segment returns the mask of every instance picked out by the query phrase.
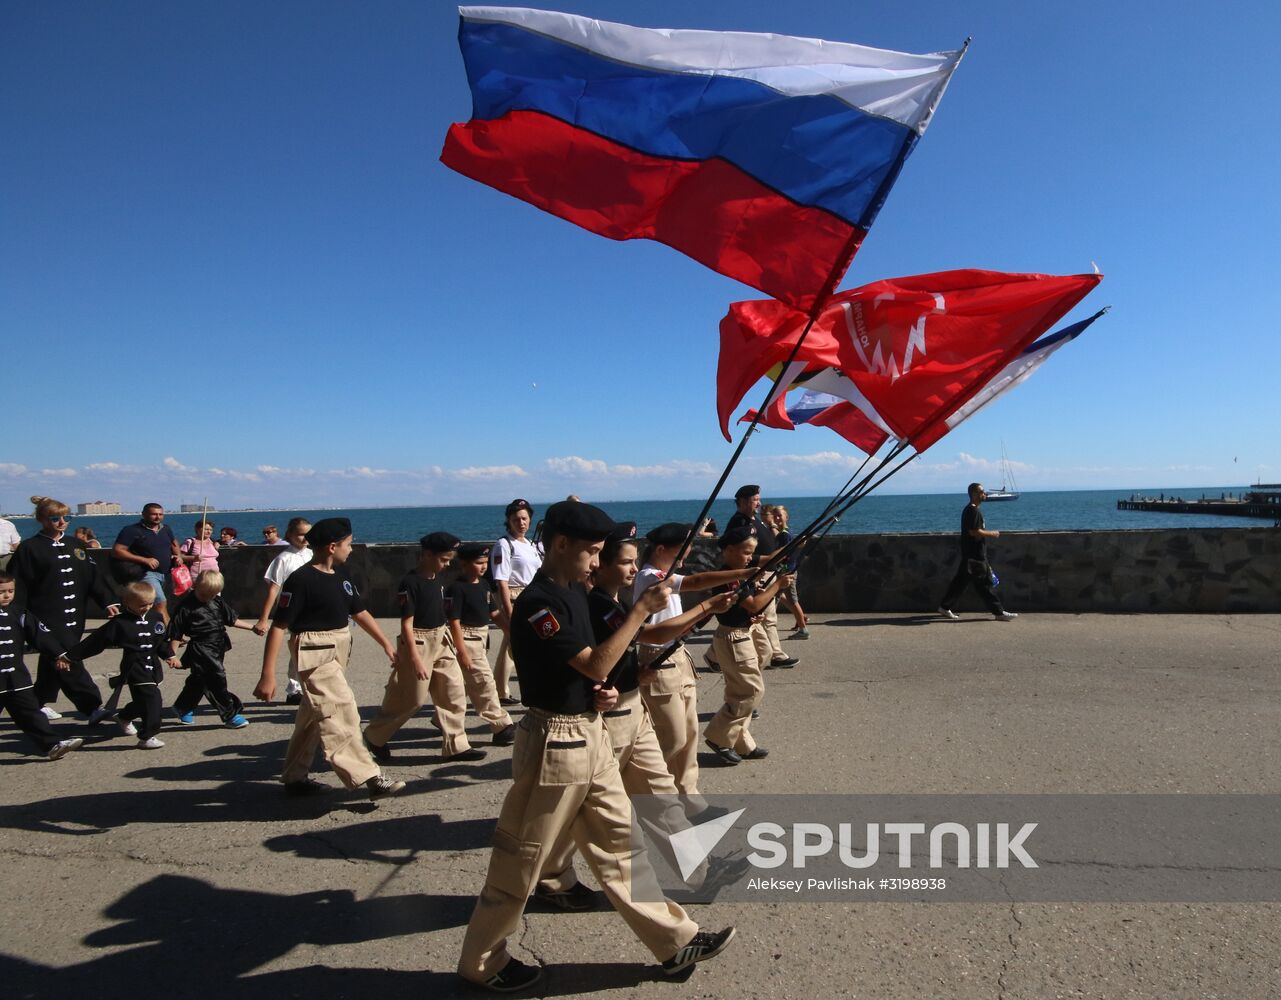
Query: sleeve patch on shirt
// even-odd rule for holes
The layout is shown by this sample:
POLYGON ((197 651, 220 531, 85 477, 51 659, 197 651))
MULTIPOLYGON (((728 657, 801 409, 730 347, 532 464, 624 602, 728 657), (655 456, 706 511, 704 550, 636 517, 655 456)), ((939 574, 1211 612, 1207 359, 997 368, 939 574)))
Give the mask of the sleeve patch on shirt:
POLYGON ((561 626, 550 609, 543 609, 531 616, 529 620, 536 634, 543 639, 549 639, 559 632, 561 626))
POLYGON ((278 601, 278 607, 282 609, 286 608, 289 606, 291 599, 291 593, 282 591, 279 596, 278 601))
POLYGON ((397 596, 399 603, 403 606, 407 604, 409 599, 407 591, 402 590, 398 592, 397 596))
POLYGON ((622 612, 616 608, 610 610, 604 617, 604 622, 608 625, 611 630, 616 631, 623 625, 625 618, 622 612))

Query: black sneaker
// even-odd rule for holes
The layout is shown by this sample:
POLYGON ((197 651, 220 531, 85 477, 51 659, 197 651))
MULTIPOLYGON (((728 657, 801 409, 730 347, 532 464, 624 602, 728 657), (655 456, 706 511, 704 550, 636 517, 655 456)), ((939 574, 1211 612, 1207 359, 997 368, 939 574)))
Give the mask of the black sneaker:
POLYGON ((406 786, 404 781, 390 779, 383 775, 377 775, 365 783, 370 793, 370 798, 375 799, 393 796, 399 794, 406 786))
POLYGON ((735 928, 731 926, 717 933, 699 931, 690 942, 680 949, 676 955, 662 963, 661 967, 665 975, 673 976, 696 963, 713 958, 721 952, 735 936, 735 928))
POLYGON ((510 724, 492 735, 492 745, 504 747, 513 745, 516 737, 516 725, 510 724))
POLYGON ((554 908, 569 912, 589 912, 599 908, 600 900, 598 894, 582 883, 576 883, 573 887, 565 891, 550 891, 537 886, 533 894, 534 899, 554 908))
POLYGON ((790 656, 785 656, 781 658, 775 658, 767 665, 766 669, 788 669, 792 668, 799 662, 798 658, 790 656))
POLYGON ((727 766, 734 766, 741 762, 742 758, 733 748, 718 746, 709 740, 705 740, 706 744, 723 764, 727 766))
POLYGON ((384 764, 390 763, 392 759, 392 753, 387 745, 379 746, 373 744, 366 739, 365 744, 371 755, 377 763, 384 764))
POLYGON ((301 691, 287 695, 285 701, 285 705, 296 706, 301 705, 302 697, 301 691))
POLYGON ((500 972, 479 985, 493 992, 512 993, 524 990, 541 980, 542 976, 542 968, 530 966, 512 958, 500 972))
POLYGON ((330 790, 329 786, 309 777, 298 781, 286 782, 283 787, 286 794, 293 797, 303 797, 323 794, 327 794, 330 790))
POLYGON ((452 755, 446 756, 442 759, 449 762, 472 762, 481 760, 486 757, 486 751, 478 748, 470 747, 467 749, 459 752, 452 755))
POLYGON ((744 760, 758 760, 766 758, 769 752, 766 748, 757 745, 753 750, 746 754, 742 754, 741 757, 744 760))
POLYGON ((509 697, 500 697, 499 701, 501 705, 506 707, 517 706, 522 703, 517 699, 509 697))

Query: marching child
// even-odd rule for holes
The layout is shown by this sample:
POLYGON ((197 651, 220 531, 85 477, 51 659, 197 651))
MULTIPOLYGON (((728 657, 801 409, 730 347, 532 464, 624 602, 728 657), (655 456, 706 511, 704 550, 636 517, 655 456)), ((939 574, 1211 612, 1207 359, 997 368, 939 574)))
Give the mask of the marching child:
POLYGON ((139 749, 159 749, 165 745, 156 735, 160 732, 163 703, 158 686, 163 680, 163 664, 175 669, 180 667, 168 638, 165 620, 154 610, 155 591, 149 583, 140 581, 127 584, 123 589, 123 599, 126 611, 109 620, 73 647, 59 654, 57 665, 58 670, 70 670, 73 662, 95 657, 109 646, 121 647, 122 656, 118 683, 128 684, 132 701, 116 715, 125 735, 137 736, 139 749))
POLYGON ((398 650, 378 714, 365 730, 365 742, 377 762, 389 763, 392 753, 387 744, 391 737, 430 700, 443 741, 443 759, 453 761, 476 761, 484 758, 485 751, 471 747, 465 729, 466 697, 464 683, 447 625, 442 574, 452 561, 460 540, 448 532, 433 532, 421 538, 418 565, 403 576, 398 589, 401 624, 398 650))
POLYGON ((30 644, 51 656, 56 654, 56 648, 49 648, 53 642, 51 635, 29 613, 24 615, 8 610, 16 595, 15 578, 10 574, 0 570, 0 709, 7 710, 13 721, 49 760, 58 760, 68 752, 82 747, 85 740, 78 738, 59 741, 35 695, 31 677, 23 661, 24 646, 30 644))
POLYGON ((228 690, 224 658, 231 645, 226 629, 232 627, 253 631, 253 625, 239 621, 236 613, 222 596, 224 578, 220 571, 204 571, 199 574, 191 591, 180 598, 172 612, 169 633, 170 641, 181 643, 185 636, 189 640, 181 659, 181 667, 189 671, 185 686, 172 706, 178 722, 184 725, 194 725, 196 708, 203 696, 216 709, 225 726, 236 729, 247 727, 248 721, 242 714, 243 704, 237 696, 228 690))
MULTIPOLYGON (((752 635, 752 626, 779 592, 792 583, 794 577, 783 573, 770 584, 726 611, 717 614, 718 626, 714 634, 713 647, 724 678, 725 701, 704 731, 705 741, 723 765, 734 766, 744 760, 758 760, 766 757, 769 751, 757 744, 749 731, 753 711, 762 702, 764 690, 762 667, 752 635)), ((725 569, 743 569, 749 567, 755 555, 757 543, 755 528, 748 523, 728 528, 720 540, 725 569)))
POLYGON ((467 693, 477 713, 491 726, 493 745, 506 747, 514 742, 516 730, 512 718, 500 704, 492 671, 486 652, 490 623, 499 617, 491 587, 482 579, 488 565, 488 547, 482 543, 467 543, 459 546, 457 552, 459 575, 445 593, 445 610, 467 693))

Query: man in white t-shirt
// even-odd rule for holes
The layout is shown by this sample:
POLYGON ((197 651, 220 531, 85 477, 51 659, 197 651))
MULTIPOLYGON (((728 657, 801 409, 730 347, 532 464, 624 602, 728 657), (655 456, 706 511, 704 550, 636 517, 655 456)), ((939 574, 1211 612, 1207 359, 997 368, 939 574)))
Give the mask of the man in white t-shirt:
POLYGON ((510 705, 518 703, 511 697, 510 680, 515 665, 510 652, 510 623, 513 604, 516 598, 532 580, 542 565, 542 552, 537 545, 526 538, 533 516, 533 509, 526 500, 518 499, 508 505, 505 512, 507 532, 492 546, 490 558, 491 574, 495 583, 501 616, 500 623, 503 630, 503 639, 494 667, 494 676, 497 693, 502 704, 510 705))
MULTIPOLYGON (((306 536, 311 527, 310 522, 303 518, 292 518, 287 527, 285 544, 290 546, 274 558, 263 577, 270 584, 257 622, 252 628, 257 635, 265 635, 270 626, 276 600, 284 583, 293 572, 311 561, 312 553, 307 544, 306 536)), ((288 646, 289 652, 288 677, 286 688, 286 704, 297 705, 301 703, 302 689, 298 673, 295 643, 291 641, 288 646)))
POLYGON ((0 517, 0 570, 6 569, 13 552, 21 541, 21 537, 12 522, 0 517))

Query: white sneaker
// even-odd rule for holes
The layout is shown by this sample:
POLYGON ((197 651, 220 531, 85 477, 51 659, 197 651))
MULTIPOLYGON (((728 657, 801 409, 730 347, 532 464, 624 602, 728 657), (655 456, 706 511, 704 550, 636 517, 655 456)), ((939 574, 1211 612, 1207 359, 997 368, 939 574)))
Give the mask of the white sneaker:
POLYGON ((61 713, 48 706, 42 706, 41 711, 48 720, 52 721, 61 719, 62 717, 61 713))
POLYGON ((133 722, 120 721, 119 723, 122 729, 123 735, 133 736, 137 736, 138 730, 133 722))
POLYGON ((51 761, 59 760, 69 752, 80 748, 84 745, 84 740, 80 738, 74 738, 59 742, 48 751, 47 758, 51 761))
POLYGON ((164 742, 156 737, 152 737, 145 740, 139 740, 137 747, 140 749, 159 749, 165 746, 164 742))
POLYGON ((1002 621, 1011 621, 1017 618, 1018 614, 1013 612, 1003 611, 1003 612, 994 616, 995 620, 1002 621))
POLYGON ((938 609, 938 613, 944 618, 950 620, 960 620, 960 616, 948 608, 940 606, 938 609))
POLYGON ((91 712, 87 718, 87 725, 95 725, 110 717, 116 716, 116 710, 108 708, 103 705, 91 712))

